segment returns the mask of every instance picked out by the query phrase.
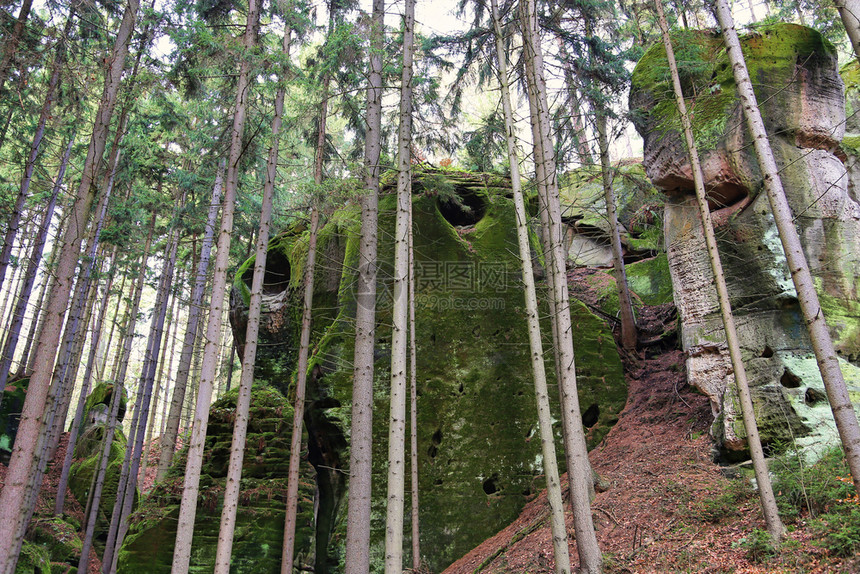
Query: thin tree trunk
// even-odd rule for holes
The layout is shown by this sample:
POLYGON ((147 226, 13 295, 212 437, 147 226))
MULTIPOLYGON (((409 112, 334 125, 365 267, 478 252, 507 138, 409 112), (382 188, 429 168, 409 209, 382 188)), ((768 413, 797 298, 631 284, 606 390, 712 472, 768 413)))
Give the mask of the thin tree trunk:
MULTIPOLYGON (((172 303, 167 316, 167 326, 163 337, 157 376, 155 382, 149 421, 146 427, 146 433, 140 471, 137 482, 142 493, 146 478, 146 474, 151 448, 152 439, 158 413, 159 396, 162 392, 162 383, 164 379, 165 366, 168 362, 167 358, 168 346, 171 340, 172 328, 176 320, 176 312, 179 295, 177 290, 172 297, 172 303)), ((177 285, 182 283, 182 276, 181 271, 176 280, 177 285)), ((166 387, 163 392, 166 401, 166 387)))
MULTIPOLYGON (((417 360, 415 314, 415 290, 413 232, 411 223, 408 232, 408 245, 409 259, 408 263, 409 275, 408 283, 409 335, 410 411, 410 460, 411 490, 411 524, 412 568, 417 572, 421 567, 419 504, 419 485, 417 419, 417 360)), ((410 222, 412 221, 411 206, 410 201, 410 222)), ((409 192, 411 198, 411 180, 409 192)))
MULTIPOLYGON (((74 141, 74 134, 70 139, 63 156, 56 181, 39 227, 39 231, 30 254, 28 265, 23 287, 14 312, 9 334, 5 343, 0 362, 0 389, 5 388, 26 310, 41 261, 44 249, 62 181, 74 141)), ((21 358, 21 364, 26 364, 26 355, 21 358)))
MULTIPOLYGON (((59 480, 55 502, 54 514, 58 516, 63 515, 66 491, 68 483, 69 474, 73 459, 73 454, 82 423, 86 400, 89 392, 94 366, 96 362, 96 355, 101 331, 109 304, 110 292, 114 278, 114 273, 109 273, 104 290, 104 295, 99 313, 93 331, 93 338, 91 343, 87 366, 84 373, 81 390, 72 425, 70 431, 68 443, 59 480)), ((114 258, 118 250, 118 246, 114 246, 114 258)))
POLYGON ((566 447, 571 498, 581 572, 598 573, 602 571, 602 556, 596 539, 590 507, 588 486, 591 482, 591 474, 577 393, 565 255, 561 230, 561 213, 559 195, 549 134, 549 116, 545 83, 543 79, 543 65, 534 0, 521 4, 526 67, 529 89, 533 94, 532 101, 537 104, 533 114, 533 122, 536 126, 536 164, 543 164, 544 182, 539 187, 550 224, 551 257, 549 273, 554 274, 552 299, 555 299, 559 360, 563 382, 562 403, 566 425, 569 429, 566 447))
POLYGON ((116 429, 119 408, 123 392, 123 386, 114 381, 109 416, 105 428, 98 469, 94 477, 87 506, 89 510, 85 515, 87 521, 84 533, 82 548, 78 566, 78 572, 89 572, 89 554, 91 549, 101 501, 112 445, 116 429))
POLYGON ((569 552, 561 485, 555 447, 545 369, 536 291, 534 281, 530 244, 528 236, 528 219, 522 192, 518 156, 516 147, 515 130, 508 78, 508 61, 504 46, 497 1, 491 0, 491 7, 498 61, 502 100, 505 117, 507 146, 511 173, 511 179, 517 223, 517 232, 525 299, 528 330, 538 412, 544 472, 546 477, 548 501, 550 505, 555 571, 559 574, 571 572, 569 552))
POLYGON ((367 130, 365 138, 364 177, 365 190, 361 200, 361 232, 359 242, 359 267, 355 325, 354 374, 351 420, 350 471, 346 544, 345 574, 369 574, 370 555, 372 455, 373 440, 372 435, 375 326, 379 184, 381 141, 382 89, 382 47, 384 39, 384 0, 374 0, 370 27, 371 41, 367 98, 367 130))
POLYGON ((206 334, 206 340, 193 425, 183 486, 172 569, 175 574, 183 574, 188 571, 196 511, 204 444, 208 423, 209 410, 213 388, 226 288, 226 278, 238 179, 238 165, 243 148, 242 142, 249 91, 249 78, 251 71, 251 52, 257 44, 260 9, 258 0, 249 0, 248 12, 243 40, 244 53, 242 54, 231 140, 230 157, 227 167, 224 206, 218 242, 210 310, 206 334))
POLYGON ((101 359, 98 367, 96 371, 96 377, 100 380, 104 380, 107 372, 107 361, 109 354, 109 349, 111 349, 115 330, 125 289, 126 283, 128 276, 128 272, 123 272, 122 279, 117 295, 117 302, 112 316, 111 327, 106 341, 103 340, 103 347, 101 353, 101 359))
POLYGON ((32 7, 33 0, 24 0, 19 12, 18 17, 13 27, 12 32, 3 44, 3 48, 2 57, 0 57, 0 92, 2 92, 6 81, 12 69, 12 63, 16 52, 20 44, 25 25, 32 7))
POLYGON ((410 193, 411 171, 411 150, 413 57, 414 51, 414 0, 406 0, 404 10, 403 33, 403 56, 401 81, 400 120, 398 143, 398 169, 397 206, 395 227, 393 307, 392 311, 391 378, 389 428, 388 471, 385 552, 385 574, 399 574, 403 568, 403 536, 405 469, 406 384, 408 325, 408 270, 409 262, 408 237, 411 224, 411 197, 410 193))
POLYGON ((637 344, 637 330, 631 297, 624 264, 613 182, 613 174, 609 156, 609 147, 607 133, 606 111, 600 109, 596 102, 592 102, 595 113, 595 123, 598 140, 603 188, 610 228, 610 235, 613 258, 613 264, 619 298, 619 308, 621 319, 622 347, 629 352, 634 352, 637 344))
POLYGON ((779 170, 772 152, 743 56, 740 44, 730 10, 725 0, 716 0, 716 15, 722 31, 748 128, 751 134, 767 194, 803 315, 805 319, 816 358, 856 490, 860 495, 860 426, 853 408, 818 298, 804 252, 799 238, 779 175, 779 170))
POLYGON ((319 209, 314 205, 312 206, 307 259, 305 267, 304 290, 304 301, 297 372, 296 395, 295 399, 288 478, 287 502, 285 516, 285 527, 281 568, 281 574, 289 574, 293 572, 293 560, 298 500, 298 491, 299 471, 302 431, 310 341, 311 317, 313 302, 314 271, 316 251, 317 233, 319 226, 319 209))
POLYGON ((186 393, 187 385, 195 344, 197 340, 202 306, 216 221, 221 201, 223 164, 217 174, 210 202, 200 257, 197 266, 195 278, 188 314, 188 319, 168 416, 165 430, 161 437, 159 461, 156 481, 163 481, 172 462, 186 393))
MULTIPOLYGON (((278 89, 275 101, 275 112, 271 128, 271 142, 267 164, 267 173, 261 205, 260 221, 249 305, 249 309, 241 376, 236 408, 233 433, 215 562, 214 574, 229 574, 237 511, 239 502, 240 486, 255 365, 269 237, 273 206, 273 200, 279 152, 280 135, 286 88, 283 83, 278 89)), ((289 61, 292 32, 288 26, 284 33, 282 48, 284 61, 289 61)), ((310 300, 312 300, 313 252, 314 245, 310 245, 308 259, 308 274, 310 278, 310 300)), ((305 371, 307 367, 307 353, 303 318, 302 342, 306 345, 300 348, 299 370, 301 378, 301 367, 302 349, 304 349, 305 371)), ((287 498, 293 493, 292 482, 292 467, 293 457, 291 451, 289 480, 287 498)), ((281 81, 285 82, 289 75, 288 70, 282 70, 281 81)), ((305 311, 309 325, 310 319, 307 294, 305 311)))
MULTIPOLYGON (((60 71, 65 59, 65 41, 69 37, 74 19, 74 6, 72 6, 63 31, 58 43, 52 66, 52 71, 48 84, 45 98, 25 166, 21 184, 14 208, 8 222, 2 250, 0 254, 0 285, 2 285, 10 258, 12 246, 19 227, 20 219, 32 180, 36 162, 44 135, 47 121, 50 117, 60 79, 60 71)), ((12 52, 16 48, 20 31, 16 23, 16 28, 4 46, 4 60, 0 67, 0 93, 9 70, 5 58, 11 47, 12 52)), ((32 0, 25 0, 21 10, 23 15, 25 7, 28 13, 32 0)), ((74 140, 74 135, 71 136, 69 146, 74 140)))
POLYGON ((719 300, 726 337, 741 405, 742 414, 762 508, 768 530, 774 542, 779 543, 785 530, 780 519, 757 426, 745 368, 742 358, 740 345, 707 200, 704 178, 693 134, 692 125, 686 106, 668 27, 663 10, 662 0, 654 0, 676 99, 682 123, 692 170, 696 195, 703 226, 704 235, 719 300))
POLYGON ((118 554, 128 528, 128 519, 137 487, 137 480, 150 407, 165 318, 169 304, 170 287, 172 283, 180 234, 177 226, 172 232, 172 237, 161 278, 158 286, 150 330, 150 335, 139 382, 139 389, 134 423, 131 428, 130 436, 111 519, 111 524, 103 558, 102 569, 103 574, 113 574, 116 570, 116 565, 118 554))

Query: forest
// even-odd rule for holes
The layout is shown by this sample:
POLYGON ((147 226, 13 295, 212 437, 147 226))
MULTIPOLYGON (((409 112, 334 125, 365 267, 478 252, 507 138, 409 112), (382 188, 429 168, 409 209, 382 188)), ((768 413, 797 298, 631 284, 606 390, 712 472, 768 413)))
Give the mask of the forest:
POLYGON ((2 0, 0 30, 0 574, 98 573, 371 573, 856 572, 860 567, 860 31, 859 0, 464 0, 437 2, 366 0, 2 0))

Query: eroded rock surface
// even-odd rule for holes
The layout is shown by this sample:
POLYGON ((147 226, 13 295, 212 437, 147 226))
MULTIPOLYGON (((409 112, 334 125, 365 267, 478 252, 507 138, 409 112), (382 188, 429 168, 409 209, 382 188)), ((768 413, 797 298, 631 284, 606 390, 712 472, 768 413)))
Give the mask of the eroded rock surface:
MULTIPOLYGON (((721 252, 764 444, 772 449, 795 440, 802 446, 823 446, 836 440, 835 430, 816 365, 766 195, 762 188, 761 176, 737 98, 733 77, 720 38, 707 31, 681 32, 674 37, 687 104, 691 111, 721 252)), ((847 169, 836 153, 845 129, 843 84, 838 72, 835 49, 814 30, 790 23, 763 27, 741 39, 744 52, 782 178, 847 382, 854 393, 860 392, 860 307, 857 303, 860 284, 860 205, 848 189, 847 169)), ((645 167, 651 180, 666 192, 665 237, 676 302, 682 319, 682 338, 690 381, 710 397, 717 420, 713 430, 723 455, 730 459, 744 455, 744 433, 731 384, 733 380, 694 195, 692 180, 662 44, 649 49, 634 71, 630 101, 637 127, 644 140, 645 167)))
MULTIPOLYGON (((513 204, 507 182, 480 175, 446 171, 419 173, 413 183, 413 203, 417 293, 418 419, 422 553, 433 571, 438 571, 516 518, 526 502, 544 486, 516 240, 513 204)), ((309 459, 317 472, 316 573, 342 571, 348 472, 356 275, 360 214, 357 206, 345 206, 329 214, 319 236, 314 301, 314 334, 306 421, 309 437, 309 459)), ((307 247, 306 230, 298 228, 272 239, 267 264, 267 284, 256 376, 288 394, 295 365, 301 309, 302 279, 307 247)), ((382 571, 385 508, 394 214, 394 195, 388 185, 380 202, 379 282, 375 382, 372 571, 382 571)), ((576 328, 576 362, 581 403, 591 447, 597 444, 613 424, 626 401, 626 388, 613 337, 606 324, 577 302, 572 311, 576 328)), ((247 298, 253 260, 240 268, 232 294, 231 318, 239 344, 245 329, 247 298)), ((547 369, 554 372, 550 354, 547 369)))

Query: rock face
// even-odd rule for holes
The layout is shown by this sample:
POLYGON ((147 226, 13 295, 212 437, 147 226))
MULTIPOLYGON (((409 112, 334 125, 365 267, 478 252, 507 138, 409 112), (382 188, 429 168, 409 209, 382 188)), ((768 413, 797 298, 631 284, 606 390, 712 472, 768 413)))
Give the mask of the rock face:
MULTIPOLYGON (((231 572, 242 574, 279 573, 283 536, 289 450, 293 411, 288 400, 278 390, 260 384, 253 389, 243 468, 239 508, 237 513, 231 572)), ((171 567, 187 451, 183 450, 178 455, 167 477, 150 491, 130 519, 130 528, 119 555, 118 573, 170 573, 171 567)), ((201 574, 213 571, 228 466, 237 392, 236 388, 212 404, 205 447, 192 549, 190 573, 201 574)), ((296 544, 297 567, 304 569, 313 565, 314 545, 313 519, 314 515, 314 471, 304 459, 300 473, 296 544)))
MULTIPOLYGON (((446 171, 419 173, 413 183, 413 203, 417 294, 418 418, 422 553, 433 571, 438 571, 513 520, 544 484, 539 444, 515 233, 513 203, 506 182, 479 175, 446 171)), ((319 237, 314 302, 312 353, 306 421, 309 437, 308 461, 316 468, 316 573, 342 572, 348 471, 356 271, 360 215, 357 206, 345 206, 330 213, 319 237)), ((307 237, 303 229, 295 228, 271 240, 267 263, 264 310, 256 377, 289 395, 296 360, 307 237)), ((394 211, 394 197, 389 185, 380 201, 380 259, 375 382, 372 571, 382 571, 387 450, 394 211)), ((613 337, 603 322, 576 301, 573 307, 579 392, 591 446, 597 445, 616 419, 626 400, 626 389, 613 337)), ((231 319, 238 342, 242 347, 253 261, 240 268, 231 297, 231 319)))
MULTIPOLYGON (((765 447, 780 448, 794 440, 801 446, 824 446, 838 440, 766 196, 762 191, 761 176, 736 96, 734 80, 720 38, 704 31, 678 33, 674 38, 684 90, 693 120, 719 243, 765 447)), ((860 209, 856 194, 849 193, 845 166, 836 153, 845 128, 843 85, 837 69, 835 49, 815 31, 792 23, 762 27, 742 39, 743 49, 781 175, 846 379, 853 392, 860 391, 860 240, 860 209)), ((710 397, 717 420, 713 430, 722 454, 730 459, 744 456, 744 433, 732 388, 733 380, 693 191, 693 185, 662 44, 649 49, 634 71, 630 102, 637 128, 644 140, 645 166, 650 179, 666 192, 665 233, 669 265, 682 324, 682 340, 690 382, 710 397)))

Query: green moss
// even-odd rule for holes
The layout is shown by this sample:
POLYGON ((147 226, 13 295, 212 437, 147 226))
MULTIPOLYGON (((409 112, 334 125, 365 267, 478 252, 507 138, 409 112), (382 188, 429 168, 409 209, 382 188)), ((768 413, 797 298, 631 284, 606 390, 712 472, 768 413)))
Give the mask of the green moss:
POLYGON ((668 258, 664 252, 653 258, 626 265, 626 273, 630 289, 640 297, 646 305, 656 305, 673 302, 673 291, 671 278, 668 265, 668 258))
MULTIPOLYGON (((293 410, 286 398, 272 386, 254 385, 252 395, 233 550, 231 572, 254 574, 280 571, 290 437, 292 426, 293 410)), ((176 459, 168 478, 153 488, 130 518, 130 528, 119 556, 118 572, 170 573, 186 456, 182 452, 176 459)), ((212 405, 205 446, 190 573, 212 572, 217 543, 229 452, 238 390, 234 389, 212 405)), ((300 567, 308 566, 304 558, 312 554, 314 534, 313 470, 304 461, 301 468, 296 546, 300 567)))
MULTIPOLYGON (((766 127, 783 131, 793 128, 783 117, 795 113, 795 89, 784 90, 784 79, 793 77, 797 65, 812 70, 820 66, 823 60, 835 60, 836 54, 834 46, 815 30, 794 24, 781 23, 760 27, 739 39, 758 101, 774 100, 763 113, 766 127)), ((685 31, 673 32, 672 38, 686 103, 691 115, 696 143, 701 152, 721 145, 738 105, 734 79, 721 39, 710 31, 685 31)), ((680 140, 681 127, 664 47, 658 42, 646 52, 632 73, 631 112, 640 132, 647 132, 652 137, 680 140)))
POLYGON ((51 574, 51 563, 49 551, 44 546, 33 543, 25 539, 23 543, 15 574, 51 574))

